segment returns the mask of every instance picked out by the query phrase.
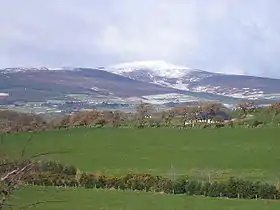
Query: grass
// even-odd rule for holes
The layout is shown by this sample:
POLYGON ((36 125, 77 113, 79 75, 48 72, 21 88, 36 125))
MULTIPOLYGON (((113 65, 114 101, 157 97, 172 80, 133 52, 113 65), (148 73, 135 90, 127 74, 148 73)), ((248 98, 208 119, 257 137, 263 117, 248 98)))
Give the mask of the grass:
MULTIPOLYGON (((166 129, 145 129, 141 130, 133 129, 120 129, 106 128, 102 129, 84 128, 47 132, 34 134, 33 141, 28 145, 26 153, 30 155, 42 152, 55 151, 69 151, 71 153, 55 155, 51 155, 50 158, 78 166, 81 171, 102 172, 109 175, 118 174, 124 174, 130 171, 137 172, 147 172, 170 177, 182 175, 193 175, 207 178, 208 176, 213 179, 222 177, 237 176, 250 179, 276 183, 280 177, 280 143, 279 139, 280 133, 280 128, 244 129, 207 129, 203 130, 199 129, 188 130, 166 129)), ((5 136, 3 145, 0 146, 11 156, 16 157, 27 142, 28 138, 31 134, 25 133, 13 134, 5 136)))
POLYGON ((27 188, 16 193, 13 203, 20 206, 30 204, 35 202, 54 201, 60 201, 58 202, 50 202, 29 208, 28 209, 52 210, 57 209, 81 209, 85 210, 90 209, 115 210, 141 210, 145 209, 162 210, 176 210, 181 209, 188 210, 267 210, 279 210, 279 201, 249 200, 237 200, 223 199, 225 198, 218 199, 199 197, 190 197, 182 195, 164 195, 152 193, 138 192, 102 190, 68 189, 46 188, 27 188))
MULTIPOLYGON (((76 129, 47 132, 34 134, 32 142, 27 147, 26 155, 31 155, 43 152, 58 151, 71 151, 65 154, 50 155, 49 158, 78 166, 81 171, 102 172, 107 175, 124 174, 129 171, 138 172, 149 172, 170 177, 189 174, 195 176, 215 178, 228 177, 232 175, 255 180, 277 183, 280 173, 280 144, 279 140, 280 128, 244 129, 199 129, 187 130, 165 129, 107 129, 80 128, 76 129)), ((249 200, 237 200, 196 197, 190 197, 183 195, 165 195, 152 193, 108 190, 49 188, 37 187, 39 188, 28 187, 17 192, 10 203, 21 205, 29 204, 39 201, 65 201, 63 202, 48 202, 28 209, 52 210, 57 209, 82 209, 127 210, 158 209, 225 210, 248 210, 279 209, 279 201, 249 200)), ((4 142, 0 147, 12 157, 17 157, 25 146, 31 134, 27 133, 4 135, 4 142)))

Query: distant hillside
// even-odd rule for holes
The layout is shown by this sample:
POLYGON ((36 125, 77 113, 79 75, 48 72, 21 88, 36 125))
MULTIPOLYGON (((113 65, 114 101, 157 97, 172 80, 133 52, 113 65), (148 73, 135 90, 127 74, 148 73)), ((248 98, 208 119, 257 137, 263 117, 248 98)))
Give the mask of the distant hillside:
MULTIPOLYGON (((61 99, 67 94, 79 93, 82 94, 88 94, 92 96, 115 96, 124 98, 131 97, 139 97, 147 95, 151 95, 175 93, 187 94, 196 97, 214 99, 218 97, 213 94, 192 92, 159 85, 133 79, 101 70, 95 69, 86 69, 78 68, 73 71, 69 70, 49 70, 41 69, 37 71, 33 69, 29 71, 3 71, 0 74, 0 88, 1 92, 9 93, 9 97, 2 98, 5 102, 22 101, 43 101, 51 99, 61 99)), ((220 98, 229 99, 231 98, 218 96, 220 98)))
MULTIPOLYGON (((79 105, 79 108, 91 108, 84 103, 103 103, 120 104, 125 104, 136 103, 142 100, 149 103, 171 106, 178 104, 187 104, 195 102, 208 100, 221 102, 225 104, 232 104, 249 99, 255 99, 262 103, 270 103, 274 101, 280 100, 280 79, 275 79, 247 76, 218 74, 189 68, 182 66, 177 66, 161 61, 148 62, 134 62, 99 68, 57 68, 53 69, 43 68, 9 68, 0 70, 0 104, 12 104, 16 102, 24 103, 29 102, 45 102, 50 100, 69 101, 73 100, 83 103, 79 105)), ((76 109, 74 105, 70 109, 76 109)), ((66 107, 60 107, 62 110, 66 107)))

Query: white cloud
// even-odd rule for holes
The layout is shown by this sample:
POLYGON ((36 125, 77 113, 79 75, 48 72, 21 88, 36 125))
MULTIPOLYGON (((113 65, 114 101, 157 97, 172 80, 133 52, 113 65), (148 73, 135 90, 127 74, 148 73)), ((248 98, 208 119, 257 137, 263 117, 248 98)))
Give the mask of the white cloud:
POLYGON ((280 72, 278 68, 278 58, 280 54, 280 27, 278 23, 280 18, 278 10, 280 4, 279 0, 155 0, 151 1, 145 0, 79 0, 2 0, 0 4, 0 67, 43 65, 48 66, 87 66, 108 65, 120 62, 138 60, 164 60, 178 64, 218 72, 272 76, 280 77, 280 72))

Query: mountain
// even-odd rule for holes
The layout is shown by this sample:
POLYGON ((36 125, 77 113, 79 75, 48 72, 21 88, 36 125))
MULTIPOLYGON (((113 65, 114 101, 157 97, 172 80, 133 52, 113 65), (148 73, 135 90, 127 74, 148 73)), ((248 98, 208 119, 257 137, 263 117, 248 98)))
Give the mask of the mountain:
MULTIPOLYGON (((88 95, 91 98, 106 97, 106 100, 111 97, 118 97, 123 99, 133 97, 138 97, 163 94, 182 94, 190 96, 195 100, 204 99, 216 100, 215 94, 195 93, 188 91, 175 89, 171 87, 165 87, 161 85, 155 84, 133 79, 106 71, 98 69, 84 68, 59 69, 37 68, 28 69, 16 68, 8 68, 0 71, 0 93, 4 94, 8 94, 8 97, 2 98, 0 102, 11 103, 17 101, 24 101, 29 102, 35 101, 58 100, 65 99, 67 95, 80 94, 88 95)), ((223 97, 223 99, 230 99, 227 97, 223 97)))
POLYGON ((193 69, 182 66, 178 66, 162 61, 141 61, 139 62, 134 62, 115 65, 108 67, 108 71, 136 80, 152 84, 157 84, 163 87, 168 87, 181 90, 196 92, 211 93, 213 94, 227 96, 235 98, 269 99, 273 99, 277 100, 280 99, 280 79, 265 78, 259 77, 240 75, 229 75, 209 72, 197 69, 193 69))
POLYGON ((73 67, 53 68, 42 67, 38 68, 12 68, 0 69, 0 107, 24 108, 24 110, 33 110, 38 109, 40 113, 49 110, 55 111, 66 110, 70 112, 84 108, 103 107, 126 107, 134 104, 140 101, 165 106, 174 106, 180 104, 190 104, 200 101, 218 101, 230 106, 245 99, 253 98, 258 99, 261 103, 266 104, 276 100, 280 100, 280 80, 248 76, 218 74, 182 66, 178 66, 162 61, 142 61, 138 62, 126 63, 106 67, 90 68, 77 68, 73 67))
POLYGON ((9 93, 11 100, 40 100, 48 98, 49 99, 60 96, 64 94, 79 93, 106 95, 113 95, 121 97, 128 97, 155 94, 170 93, 175 91, 172 88, 164 87, 154 84, 147 83, 140 81, 136 81, 123 76, 118 75, 108 72, 95 69, 88 69, 78 68, 74 71, 64 70, 38 69, 31 69, 30 71, 15 69, 7 71, 1 71, 0 76, 0 92, 9 93))

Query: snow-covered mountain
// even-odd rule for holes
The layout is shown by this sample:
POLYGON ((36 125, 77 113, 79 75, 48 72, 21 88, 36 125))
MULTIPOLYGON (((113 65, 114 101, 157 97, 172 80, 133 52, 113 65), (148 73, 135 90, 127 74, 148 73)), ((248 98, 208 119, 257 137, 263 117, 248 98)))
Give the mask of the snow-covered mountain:
POLYGON ((266 98, 273 99, 271 98, 279 99, 280 93, 280 80, 278 79, 265 78, 240 75, 231 75, 209 72, 191 68, 184 66, 178 66, 162 61, 140 61, 127 63, 110 66, 105 69, 116 74, 128 77, 135 80, 156 84, 166 87, 195 92, 201 92, 227 96, 238 98, 248 98, 257 99, 266 98))
POLYGON ((116 65, 110 66, 107 68, 109 69, 115 73, 120 74, 133 73, 131 72, 139 71, 143 70, 144 71, 151 74, 151 76, 156 76, 170 78, 179 78, 184 75, 191 70, 187 67, 183 66, 177 66, 167 62, 160 60, 156 60, 158 61, 141 61, 129 62, 116 65))
POLYGON ((229 75, 205 71, 184 66, 179 66, 160 60, 156 61, 139 61, 114 65, 106 67, 88 68, 64 67, 56 68, 44 67, 22 68, 12 68, 0 69, 0 92, 10 93, 12 100, 18 100, 26 96, 26 100, 31 100, 30 95, 33 100, 41 100, 40 97, 51 99, 55 96, 67 93, 82 93, 91 94, 96 93, 101 94, 114 95, 120 97, 132 97, 136 96, 140 98, 156 98, 162 101, 163 97, 171 99, 168 101, 185 100, 206 100, 235 101, 244 98, 257 99, 280 100, 280 79, 276 79, 239 75, 229 75), (42 93, 47 95, 43 97, 42 93))

